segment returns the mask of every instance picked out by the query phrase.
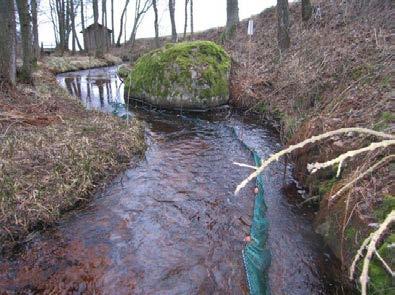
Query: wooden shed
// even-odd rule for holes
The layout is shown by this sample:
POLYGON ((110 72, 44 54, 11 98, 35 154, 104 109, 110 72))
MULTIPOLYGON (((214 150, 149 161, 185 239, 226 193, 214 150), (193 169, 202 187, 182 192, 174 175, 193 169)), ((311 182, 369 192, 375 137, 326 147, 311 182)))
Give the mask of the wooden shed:
POLYGON ((89 52, 94 52, 96 49, 96 44, 103 49, 103 52, 108 52, 112 44, 111 39, 112 30, 111 30, 104 26, 100 24, 95 25, 94 23, 86 28, 81 33, 83 34, 84 42, 85 49, 89 52), (96 42, 97 39, 97 44, 96 42))

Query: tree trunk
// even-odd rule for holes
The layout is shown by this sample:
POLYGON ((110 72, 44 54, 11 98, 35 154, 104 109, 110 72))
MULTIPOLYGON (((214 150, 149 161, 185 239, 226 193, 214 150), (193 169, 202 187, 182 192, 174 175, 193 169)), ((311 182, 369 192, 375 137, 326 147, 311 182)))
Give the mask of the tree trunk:
POLYGON ((278 39, 278 45, 281 53, 287 50, 290 46, 289 25, 290 27, 289 19, 289 15, 288 0, 277 0, 277 15, 278 23, 277 27, 278 39))
POLYGON ((156 48, 158 48, 160 47, 159 40, 159 31, 158 20, 158 16, 157 1, 155 0, 153 0, 153 6, 155 18, 154 20, 155 36, 155 44, 156 48))
POLYGON ((106 0, 102 0, 102 25, 107 27, 107 5, 106 0))
POLYGON ((59 48, 62 55, 66 49, 67 51, 68 49, 67 30, 66 26, 67 20, 66 14, 67 16, 66 9, 67 11, 66 5, 64 0, 57 0, 55 1, 56 5, 56 11, 58 23, 59 44, 59 48))
POLYGON ((99 29, 98 21, 99 15, 98 4, 98 0, 92 0, 93 9, 94 15, 94 29, 95 49, 95 56, 99 58, 103 57, 103 46, 102 33, 100 27, 99 29))
POLYGON ((57 19, 56 15, 57 15, 56 9, 54 5, 54 0, 50 0, 49 3, 50 13, 50 17, 54 33, 55 41, 57 47, 58 47, 60 42, 59 39, 59 33, 57 23, 57 19))
POLYGON ((69 40, 70 34, 72 30, 71 25, 71 15, 70 15, 72 3, 70 2, 74 0, 66 0, 65 21, 65 25, 64 23, 65 29, 65 50, 68 51, 69 49, 69 40))
POLYGON ((77 44, 79 51, 82 51, 82 48, 80 43, 78 37, 75 24, 76 10, 76 6, 74 5, 74 1, 71 1, 71 8, 70 13, 71 23, 72 35, 73 41, 72 39, 73 52, 75 52, 77 44))
POLYGON ((177 34, 176 30, 175 15, 175 0, 169 0, 169 10, 171 23, 172 35, 172 41, 173 43, 177 42, 177 34))
POLYGON ((37 0, 31 0, 31 6, 32 22, 33 38, 33 42, 34 56, 37 61, 40 55, 40 48, 38 34, 38 24, 37 11, 38 3, 37 5, 37 0))
POLYGON ((0 0, 0 57, 0 81, 5 81, 6 83, 15 84, 16 78, 16 24, 15 19, 14 0, 0 0))
POLYGON ((25 82, 32 83, 32 71, 34 62, 33 49, 32 37, 31 28, 31 19, 29 11, 29 7, 28 0, 16 0, 20 24, 21 37, 23 57, 23 63, 21 71, 21 80, 25 82))
POLYGON ((235 31, 237 23, 239 22, 239 17, 238 0, 227 0, 227 14, 226 33, 227 37, 231 37, 235 31))
POLYGON ((190 0, 190 24, 191 36, 191 40, 193 40, 194 33, 193 20, 193 0, 190 0))
POLYGON ((127 9, 125 13, 124 28, 124 44, 126 44, 127 40, 127 9))
POLYGON ((73 3, 70 4, 68 8, 69 11, 68 12, 70 15, 71 20, 72 34, 72 53, 75 54, 76 50, 76 36, 75 29, 74 12, 74 7, 73 3))
POLYGON ((114 0, 111 0, 111 17, 112 33, 111 35, 112 45, 116 44, 115 43, 115 34, 114 17, 114 0))
POLYGON ((85 23, 84 6, 84 1, 82 0, 80 0, 80 10, 81 26, 83 34, 83 43, 84 49, 86 52, 87 48, 85 37, 85 23))
POLYGON ((187 30, 188 18, 188 4, 189 0, 185 0, 185 15, 184 30, 183 38, 185 41, 186 37, 187 30))
POLYGON ((120 31, 117 40, 116 46, 118 47, 120 46, 121 38, 123 33, 124 19, 129 2, 129 0, 126 0, 125 3, 121 16, 120 23, 120 31))
POLYGON ((145 14, 150 8, 152 4, 152 1, 150 0, 143 0, 143 6, 141 6, 141 0, 137 0, 136 2, 135 9, 135 14, 133 27, 130 38, 131 47, 132 45, 133 47, 136 36, 138 27, 139 27, 143 18, 145 14))
POLYGON ((302 10, 302 20, 306 22, 311 18, 312 14, 312 8, 310 0, 302 0, 302 6, 301 4, 302 10))

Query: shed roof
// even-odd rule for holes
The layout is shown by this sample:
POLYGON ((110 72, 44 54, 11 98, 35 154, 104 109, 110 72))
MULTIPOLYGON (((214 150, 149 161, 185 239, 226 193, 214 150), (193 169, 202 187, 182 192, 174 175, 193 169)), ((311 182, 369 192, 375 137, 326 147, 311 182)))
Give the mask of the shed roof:
MULTIPOLYGON (((85 30, 83 30, 79 33, 84 33, 82 32, 95 29, 95 25, 94 23, 85 28, 85 30)), ((97 27, 102 28, 104 28, 107 29, 111 34, 112 30, 106 27, 101 24, 99 24, 98 22, 97 27)))

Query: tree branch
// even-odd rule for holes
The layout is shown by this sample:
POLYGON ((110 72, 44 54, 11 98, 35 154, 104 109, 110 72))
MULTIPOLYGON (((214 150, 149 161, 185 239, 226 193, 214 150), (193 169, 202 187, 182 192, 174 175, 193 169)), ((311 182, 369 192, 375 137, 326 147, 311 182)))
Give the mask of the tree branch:
POLYGON ((369 269, 369 265, 374 253, 376 252, 376 245, 387 229, 389 225, 395 221, 395 210, 392 210, 387 216, 383 223, 380 226, 371 236, 370 242, 369 243, 367 247, 367 252, 364 259, 363 264, 362 272, 360 276, 361 289, 361 293, 362 295, 366 295, 367 293, 368 273, 369 269))
POLYGON ((362 173, 360 174, 351 181, 349 182, 345 185, 333 195, 329 198, 329 201, 333 201, 343 193, 354 184, 363 178, 368 174, 371 173, 385 163, 393 159, 395 159, 395 155, 390 155, 382 159, 371 167, 362 173))
POLYGON ((318 171, 318 170, 332 166, 338 163, 340 164, 339 167, 341 167, 341 164, 347 159, 368 151, 372 151, 379 148, 385 148, 387 147, 395 144, 395 140, 383 140, 385 141, 371 143, 369 146, 360 149, 349 151, 332 160, 322 163, 318 163, 308 164, 307 167, 308 171, 312 174, 318 171))
POLYGON ((291 146, 279 152, 272 155, 266 160, 265 160, 257 170, 251 174, 238 185, 235 191, 235 194, 238 194, 252 179, 256 178, 259 174, 263 172, 265 168, 271 164, 272 162, 277 161, 283 156, 303 147, 310 143, 314 143, 333 136, 346 133, 353 132, 365 134, 387 139, 394 140, 395 136, 381 132, 376 131, 364 128, 354 127, 356 128, 344 128, 332 131, 316 136, 314 136, 299 143, 291 146))

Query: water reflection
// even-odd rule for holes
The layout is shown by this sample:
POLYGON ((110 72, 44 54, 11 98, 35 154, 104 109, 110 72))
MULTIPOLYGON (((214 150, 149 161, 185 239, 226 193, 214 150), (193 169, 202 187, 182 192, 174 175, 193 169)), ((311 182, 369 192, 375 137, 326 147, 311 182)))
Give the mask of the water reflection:
POLYGON ((61 74, 57 76, 58 82, 67 89, 69 93, 81 99, 81 102, 85 105, 87 109, 92 109, 115 113, 121 116, 125 115, 127 112, 124 106, 123 89, 121 81, 116 74, 118 68, 113 66, 114 67, 108 67, 61 74))

